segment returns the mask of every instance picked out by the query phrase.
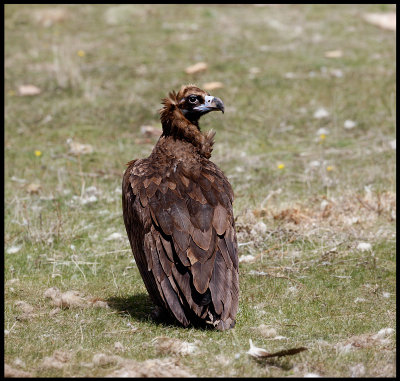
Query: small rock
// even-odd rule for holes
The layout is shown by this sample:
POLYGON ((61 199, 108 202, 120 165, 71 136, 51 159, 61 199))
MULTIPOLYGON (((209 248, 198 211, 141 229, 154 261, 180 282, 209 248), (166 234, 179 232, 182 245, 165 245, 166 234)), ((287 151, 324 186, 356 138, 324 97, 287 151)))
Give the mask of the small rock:
POLYGON ((396 31, 396 13, 394 12, 390 12, 386 13, 368 13, 364 15, 364 19, 368 22, 379 27, 383 29, 387 29, 389 30, 396 31))
POLYGON ((339 58, 343 56, 343 52, 340 50, 331 50, 333 51, 328 51, 324 54, 326 58, 339 58))
POLYGON ((29 194, 38 194, 41 189, 41 185, 40 184, 32 183, 28 185, 26 189, 29 194))
POLYGON ((18 91, 20 96, 32 96, 40 94, 41 92, 40 88, 37 87, 33 85, 21 85, 20 87, 19 85, 18 91))
POLYGON ((222 88, 224 87, 223 83, 219 82, 208 82, 203 84, 203 89, 207 91, 212 91, 216 89, 222 88))
POLYGON ((207 63, 203 62, 199 62, 195 64, 186 68, 185 71, 188 74, 193 74, 207 70, 208 66, 207 63))

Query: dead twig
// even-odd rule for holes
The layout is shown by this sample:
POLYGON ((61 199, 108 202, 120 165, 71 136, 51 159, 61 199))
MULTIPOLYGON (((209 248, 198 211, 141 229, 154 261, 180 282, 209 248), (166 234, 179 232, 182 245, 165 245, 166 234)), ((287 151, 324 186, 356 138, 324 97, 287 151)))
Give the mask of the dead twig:
POLYGON ((367 209, 378 213, 379 214, 377 210, 368 203, 367 202, 362 200, 359 195, 356 195, 357 200, 359 201, 361 205, 367 209))

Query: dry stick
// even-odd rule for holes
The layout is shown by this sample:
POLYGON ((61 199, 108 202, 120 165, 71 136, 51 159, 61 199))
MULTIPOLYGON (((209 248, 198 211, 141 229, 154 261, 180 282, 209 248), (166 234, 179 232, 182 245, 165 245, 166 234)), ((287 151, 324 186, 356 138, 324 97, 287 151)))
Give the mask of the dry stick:
POLYGON ((28 234, 32 239, 32 233, 30 227, 30 222, 28 214, 27 209, 25 202, 22 203, 23 208, 27 223, 27 228, 28 234))
POLYGON ((79 174, 81 178, 82 185, 81 186, 81 197, 80 195, 81 199, 83 195, 85 190, 85 182, 82 170, 82 168, 80 154, 78 154, 78 160, 79 170, 79 174))
POLYGON ((111 266, 111 270, 113 278, 113 280, 114 284, 117 289, 118 294, 119 292, 119 288, 117 284, 113 270, 113 266, 111 266))
POLYGON ((57 237, 60 238, 60 232, 62 229, 62 223, 63 225, 62 219, 60 206, 60 202, 58 200, 57 202, 57 206, 56 210, 57 212, 57 237))
POLYGON ((366 202, 362 201, 359 195, 356 195, 357 200, 361 203, 361 205, 365 207, 365 208, 378 213, 379 215, 378 211, 366 202))
POLYGON ((84 339, 83 333, 82 326, 83 325, 79 324, 81 335, 81 343, 83 343, 84 339))
POLYGON ((379 192, 377 192, 377 204, 378 204, 377 208, 376 212, 377 210, 378 215, 381 215, 382 211, 381 197, 381 193, 379 192))

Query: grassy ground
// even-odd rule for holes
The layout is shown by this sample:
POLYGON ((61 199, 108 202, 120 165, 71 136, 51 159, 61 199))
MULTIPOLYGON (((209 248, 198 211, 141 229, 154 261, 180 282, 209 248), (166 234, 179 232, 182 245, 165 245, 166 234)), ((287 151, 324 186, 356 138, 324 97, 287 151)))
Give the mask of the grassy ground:
POLYGON ((5 16, 5 361, 14 371, 36 376, 104 376, 128 366, 145 368, 144 361, 154 359, 153 369, 171 367, 171 376, 182 370, 197 376, 303 376, 311 373, 323 376, 395 376, 395 368, 395 263, 396 223, 395 152, 395 33, 369 24, 362 18, 365 13, 394 11, 394 5, 301 5, 283 6, 68 5, 56 6, 6 5, 5 16), (184 83, 193 82, 199 85, 219 80, 225 87, 212 91, 227 105, 225 115, 206 115, 202 129, 214 128, 217 132, 213 159, 226 173, 235 191, 235 211, 240 249, 240 304, 236 328, 226 333, 184 328, 154 321, 150 315, 152 307, 131 255, 122 220, 120 185, 126 161, 148 155, 158 138, 143 136, 141 125, 159 126, 158 112, 161 98, 184 83), (57 309, 43 293, 51 287, 80 293, 86 306, 57 309), (292 357, 260 361, 248 356, 249 340, 270 352, 303 346, 309 349, 292 357), (160 346, 155 338, 161 336, 196 344, 196 351, 186 356, 160 346), (92 152, 74 156, 66 140, 90 145, 92 152), (208 63, 208 70, 194 75, 185 74, 186 67, 200 61, 208 63), (20 85, 36 85, 41 94, 22 96, 20 85), (98 308, 87 302, 91 297, 106 301, 109 308, 98 308), (95 355, 101 353, 112 357, 101 362, 95 355), (346 120, 357 122, 353 128, 344 128, 346 120), (317 118, 319 109, 326 110, 325 117, 317 118))

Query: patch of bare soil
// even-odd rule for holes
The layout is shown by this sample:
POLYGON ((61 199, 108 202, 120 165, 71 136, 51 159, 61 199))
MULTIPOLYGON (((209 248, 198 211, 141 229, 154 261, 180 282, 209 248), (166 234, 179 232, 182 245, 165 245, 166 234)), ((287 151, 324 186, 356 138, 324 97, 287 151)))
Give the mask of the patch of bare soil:
POLYGON ((197 349, 196 343, 191 343, 177 339, 161 336, 160 337, 156 337, 153 341, 156 347, 156 348, 159 353, 179 355, 185 355, 194 353, 197 349))
POLYGON ((378 347, 385 349, 392 350, 393 346, 391 337, 395 331, 391 328, 382 328, 378 333, 374 334, 364 334, 351 337, 335 345, 335 349, 336 349, 338 353, 347 353, 353 350, 365 348, 378 347))
POLYGON ((61 369, 71 361, 72 355, 71 353, 59 350, 55 350, 52 356, 49 356, 44 358, 42 363, 42 367, 46 369, 61 369))
POLYGON ((21 377, 27 378, 32 377, 34 376, 30 373, 19 369, 14 368, 7 364, 5 364, 4 367, 4 377, 7 378, 23 378, 21 377))
POLYGON ((86 297, 85 298, 81 292, 73 290, 69 290, 62 293, 57 287, 53 287, 46 290, 43 295, 46 298, 52 299, 53 305, 59 308, 82 308, 91 307, 108 308, 107 302, 99 298, 86 297))
POLYGON ((179 359, 166 358, 162 359, 150 359, 143 362, 139 362, 132 360, 125 360, 123 363, 121 368, 110 373, 105 377, 195 377, 195 375, 191 374, 189 370, 179 363, 179 359))

